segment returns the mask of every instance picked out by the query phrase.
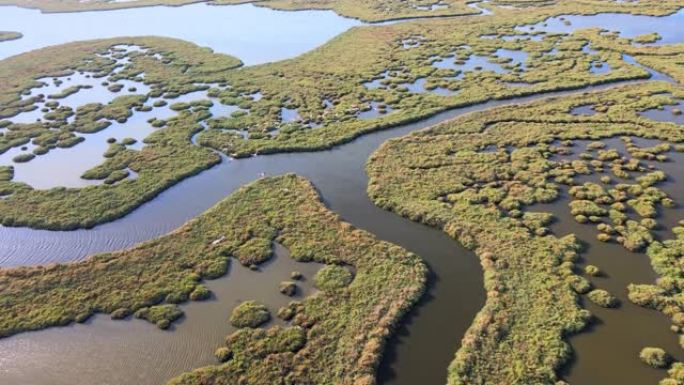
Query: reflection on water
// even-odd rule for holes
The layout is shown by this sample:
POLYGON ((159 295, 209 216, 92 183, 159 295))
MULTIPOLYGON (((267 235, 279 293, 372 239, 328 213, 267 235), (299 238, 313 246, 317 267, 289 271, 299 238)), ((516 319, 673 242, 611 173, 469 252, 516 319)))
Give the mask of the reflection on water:
POLYGON ((23 34, 22 39, 0 43, 0 59, 35 49, 74 41, 125 36, 157 36, 178 38, 211 48, 217 52, 236 56, 248 65, 272 62, 294 57, 316 47, 352 27, 363 23, 356 20, 339 16, 331 11, 300 11, 294 12, 278 11, 249 4, 230 6, 213 6, 201 3, 178 7, 161 6, 118 10, 68 13, 48 13, 11 6, 0 6, 1 19, 0 30, 17 31, 23 34))

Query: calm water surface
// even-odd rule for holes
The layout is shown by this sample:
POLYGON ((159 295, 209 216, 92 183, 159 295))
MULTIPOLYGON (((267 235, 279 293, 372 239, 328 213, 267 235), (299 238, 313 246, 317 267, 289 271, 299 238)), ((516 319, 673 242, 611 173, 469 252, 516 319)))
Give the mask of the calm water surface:
POLYGON ((684 39, 684 9, 673 14, 661 17, 657 17, 616 13, 605 13, 594 15, 564 15, 550 18, 540 23, 518 27, 517 29, 524 32, 542 31, 552 33, 571 33, 579 29, 594 28, 600 28, 610 31, 619 31, 621 37, 630 38, 649 33, 657 32, 661 37, 655 45, 679 43, 684 39))
MULTIPOLYGON (((570 214, 568 194, 564 192, 561 199, 553 204, 535 205, 530 210, 551 212, 557 217, 552 226, 553 233, 560 236, 574 232, 585 247, 579 268, 590 263, 600 268, 604 274, 597 277, 587 277, 597 288, 607 290, 620 299, 621 305, 616 309, 608 309, 597 306, 583 298, 582 303, 596 318, 594 323, 586 330, 568 339, 576 353, 575 359, 562 373, 571 384, 657 384, 664 375, 664 371, 651 368, 640 361, 637 355, 644 346, 655 346, 663 348, 679 360, 684 359, 684 355, 678 343, 677 335, 671 332, 669 320, 658 312, 634 305, 628 300, 627 286, 631 283, 652 283, 657 277, 651 267, 649 258, 643 253, 629 252, 617 243, 604 243, 596 240, 597 231, 593 225, 579 225, 570 214)), ((669 231, 679 219, 684 219, 684 187, 681 183, 684 179, 684 154, 670 152, 671 161, 665 163, 647 162, 664 171, 668 176, 668 181, 658 186, 668 193, 680 206, 674 209, 661 210, 657 219, 662 228, 656 235, 660 239, 670 239, 674 235, 669 231)), ((615 148, 625 156, 627 153, 621 140, 615 138, 603 141, 611 148, 615 148)), ((587 141, 577 141, 573 150, 576 155, 584 150, 587 141)), ((640 146, 648 146, 661 142, 637 139, 633 142, 640 146)), ((579 182, 590 181, 598 183, 598 174, 578 179, 579 182)), ((666 114, 660 114, 660 118, 665 118, 666 114)))

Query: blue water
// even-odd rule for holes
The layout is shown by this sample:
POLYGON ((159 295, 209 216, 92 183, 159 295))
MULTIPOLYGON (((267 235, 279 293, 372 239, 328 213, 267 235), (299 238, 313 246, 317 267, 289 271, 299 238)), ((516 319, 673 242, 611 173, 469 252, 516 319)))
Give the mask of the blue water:
POLYGON ((0 6, 0 30, 22 32, 23 38, 0 44, 0 59, 39 48, 76 41, 124 36, 139 36, 152 35, 182 39, 221 53, 230 54, 239 58, 247 65, 252 65, 292 58, 321 45, 332 38, 354 26, 361 25, 360 21, 340 16, 331 11, 301 11, 295 12, 277 11, 248 4, 231 6, 213 6, 201 3, 178 7, 158 6, 118 10, 68 13, 48 13, 11 6, 0 6))

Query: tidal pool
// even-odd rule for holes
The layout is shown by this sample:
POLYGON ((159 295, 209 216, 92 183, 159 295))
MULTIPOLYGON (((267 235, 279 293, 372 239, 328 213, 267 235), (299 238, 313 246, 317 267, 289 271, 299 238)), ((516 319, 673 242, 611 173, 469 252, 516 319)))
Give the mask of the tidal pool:
POLYGON ((124 36, 144 36, 149 35, 176 38, 211 48, 217 52, 236 56, 247 65, 252 65, 292 58, 319 46, 325 42, 352 27, 363 23, 357 20, 340 16, 331 11, 303 11, 291 12, 274 10, 249 4, 213 6, 201 3, 177 7, 158 6, 117 10, 67 13, 42 13, 38 10, 26 9, 13 6, 0 6, 0 30, 17 31, 23 34, 22 39, 0 43, 0 59, 43 47, 76 41, 124 36))

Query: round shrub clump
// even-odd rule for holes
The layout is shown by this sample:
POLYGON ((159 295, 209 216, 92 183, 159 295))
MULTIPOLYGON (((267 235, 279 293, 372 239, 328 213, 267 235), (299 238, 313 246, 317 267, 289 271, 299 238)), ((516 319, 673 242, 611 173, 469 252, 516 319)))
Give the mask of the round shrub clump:
POLYGON ((591 290, 587 295, 588 298, 597 305, 603 307, 608 308, 612 308, 617 307, 619 303, 618 299, 605 290, 600 289, 591 290))
POLYGON ((303 278, 303 274, 301 272, 297 271, 293 271, 290 275, 291 279, 296 280, 301 280, 303 278))
POLYGON ((22 153, 24 154, 20 154, 14 157, 13 160, 16 163, 24 163, 29 161, 36 157, 35 156, 35 155, 31 153, 22 153))
POLYGON ((229 320, 232 325, 239 328, 249 327, 251 328, 255 328, 265 323, 270 320, 270 313, 266 307, 266 306, 256 301, 245 301, 236 307, 232 312, 229 320))
POLYGON ((226 347, 221 347, 216 350, 214 354, 216 358, 219 362, 225 362, 229 360, 231 358, 232 354, 230 350, 226 347))
POLYGON ((208 299, 211 295, 211 293, 205 286, 201 285, 197 285, 194 290, 190 293, 190 299, 194 301, 199 301, 208 299))
POLYGON ((639 355, 640 359, 645 363, 650 366, 656 368, 663 368, 667 366, 670 362, 671 358, 663 349, 654 347, 646 347, 641 350, 639 355))
POLYGON ((285 281, 280 283, 279 290, 281 293, 290 297, 295 295, 297 291, 297 287, 295 283, 290 281, 285 281))
POLYGON ((593 265, 587 265, 584 270, 587 275, 594 276, 599 276, 601 273, 600 269, 597 267, 593 265))
POLYGON ((346 267, 335 265, 329 265, 320 269, 315 275, 314 280, 316 287, 324 291, 335 290, 348 286, 351 282, 353 277, 350 271, 346 267))

